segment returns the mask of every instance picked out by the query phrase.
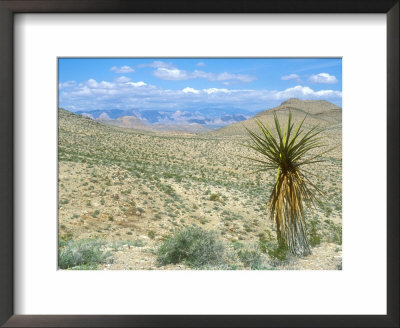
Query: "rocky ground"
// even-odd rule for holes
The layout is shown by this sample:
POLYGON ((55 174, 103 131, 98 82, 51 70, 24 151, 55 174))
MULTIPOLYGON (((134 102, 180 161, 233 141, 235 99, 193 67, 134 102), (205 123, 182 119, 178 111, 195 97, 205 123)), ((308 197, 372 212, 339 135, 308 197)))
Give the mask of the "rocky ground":
MULTIPOLYGON (((60 250, 64 248, 66 242, 90 239, 102 241, 102 250, 110 254, 104 262, 90 268, 113 270, 170 269, 174 270, 191 269, 183 263, 159 266, 156 260, 157 250, 164 240, 178 231, 194 225, 215 233, 233 255, 245 247, 257 245, 266 238, 271 243, 275 242, 275 227, 266 214, 265 206, 273 181, 273 173, 252 173, 255 168, 251 161, 244 159, 238 155, 253 155, 248 148, 240 145, 247 140, 245 135, 187 134, 147 133, 107 126, 64 111, 60 111, 59 124, 59 229, 60 250)), ((341 148, 339 147, 325 156, 325 163, 311 166, 312 180, 325 194, 321 203, 310 218, 309 231, 314 243, 311 255, 304 258, 273 259, 266 253, 262 255, 266 263, 265 268, 289 270, 333 270, 341 268, 341 148)), ((341 144, 341 130, 335 122, 335 128, 330 130, 328 140, 336 145, 341 144)), ((249 269, 235 254, 226 269, 249 269)))

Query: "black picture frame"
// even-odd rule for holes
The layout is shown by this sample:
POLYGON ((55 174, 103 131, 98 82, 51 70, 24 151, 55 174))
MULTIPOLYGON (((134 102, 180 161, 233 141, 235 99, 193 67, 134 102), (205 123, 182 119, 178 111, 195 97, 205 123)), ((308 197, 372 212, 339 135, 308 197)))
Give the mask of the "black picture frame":
POLYGON ((174 0, 41 0, 0 0, 0 192, 0 324, 6 327, 143 327, 160 326, 193 327, 204 326, 247 327, 399 327, 399 154, 399 0, 210 0, 196 1, 174 0), (215 315, 211 316, 147 315, 109 315, 14 315, 13 279, 14 275, 13 262, 14 165, 13 156, 14 152, 13 85, 13 18, 15 13, 385 13, 387 17, 387 315, 295 315, 287 316, 275 315, 233 316, 215 315))

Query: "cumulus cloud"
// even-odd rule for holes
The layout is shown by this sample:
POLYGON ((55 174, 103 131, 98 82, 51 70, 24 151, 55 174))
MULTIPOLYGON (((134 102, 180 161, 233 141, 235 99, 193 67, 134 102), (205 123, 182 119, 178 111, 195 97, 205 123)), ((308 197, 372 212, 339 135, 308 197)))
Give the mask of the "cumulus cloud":
POLYGON ((76 86, 76 81, 71 81, 73 80, 59 83, 59 89, 70 88, 76 86))
POLYGON ((208 94, 219 93, 229 93, 230 91, 230 90, 223 88, 222 89, 218 88, 211 88, 207 89, 203 89, 203 93, 204 92, 208 94))
POLYGON ((117 79, 114 80, 118 83, 125 83, 131 81, 131 79, 125 76, 120 76, 122 77, 118 77, 117 79))
POLYGON ((336 97, 341 98, 342 93, 338 91, 328 90, 315 91, 307 86, 301 86, 299 85, 294 87, 286 89, 282 91, 277 91, 273 92, 273 96, 277 99, 281 100, 291 98, 296 98, 305 99, 308 97, 311 99, 325 98, 329 98, 336 97))
POLYGON ((308 80, 308 81, 312 83, 316 83, 333 84, 338 82, 338 81, 336 77, 327 73, 318 73, 320 74, 311 75, 308 80))
POLYGON ((291 74, 283 76, 282 75, 281 80, 300 80, 300 79, 299 75, 295 74, 291 74))
POLYGON ((209 76, 209 80, 214 81, 212 80, 221 81, 232 80, 236 80, 247 83, 252 81, 256 79, 256 77, 248 75, 238 74, 233 74, 225 72, 224 73, 216 74, 217 75, 213 74, 210 78, 209 76))
POLYGON ((186 72, 187 71, 180 70, 176 68, 172 68, 160 67, 155 70, 153 74, 158 78, 166 80, 186 80, 190 78, 186 72))
POLYGON ((153 73, 155 77, 165 80, 185 80, 202 78, 211 81, 221 81, 219 82, 236 80, 237 81, 247 83, 253 81, 257 77, 248 75, 240 74, 235 74, 226 72, 220 73, 214 73, 197 70, 190 72, 173 67, 158 67, 153 73))
POLYGON ((184 119, 187 114, 189 114, 189 112, 185 111, 183 112, 179 110, 177 111, 173 114, 170 116, 175 120, 180 120, 184 119))
POLYGON ((193 88, 187 87, 183 89, 182 92, 184 93, 188 93, 199 94, 200 92, 200 91, 193 88))
POLYGON ((87 87, 94 89, 110 89, 114 87, 115 85, 116 84, 105 81, 98 82, 94 79, 89 79, 86 83, 87 87))
POLYGON ((148 85, 145 82, 141 81, 137 82, 128 82, 125 84, 130 85, 136 87, 140 87, 148 85))
POLYGON ((61 89, 59 95, 60 107, 68 109, 82 110, 86 112, 95 109, 108 109, 113 108, 126 109, 139 108, 143 110, 147 109, 164 110, 195 110, 201 106, 216 108, 222 107, 237 108, 245 108, 249 110, 259 110, 274 106, 289 98, 310 99, 320 99, 329 100, 340 104, 342 95, 340 91, 328 89, 314 90, 307 86, 298 85, 294 87, 281 90, 260 89, 228 88, 212 88, 196 89, 188 86, 183 89, 172 90, 150 85, 142 81, 121 83, 104 81, 98 82, 93 78, 72 87, 61 89))
MULTIPOLYGON (((253 81, 258 78, 253 76, 242 74, 235 74, 226 72, 220 73, 205 72, 200 70, 188 71, 180 69, 169 63, 161 61, 152 61, 154 62, 141 64, 136 67, 143 68, 148 67, 155 68, 153 75, 159 79, 175 81, 179 81, 193 79, 206 79, 210 81, 217 81, 227 85, 232 83, 229 81, 234 81, 247 83, 253 81)), ((198 62, 196 65, 200 67, 207 65, 203 62, 198 62)))
POLYGON ((109 69, 112 71, 113 71, 118 74, 123 74, 130 73, 134 72, 134 69, 131 67, 126 65, 124 66, 118 67, 114 66, 109 69))

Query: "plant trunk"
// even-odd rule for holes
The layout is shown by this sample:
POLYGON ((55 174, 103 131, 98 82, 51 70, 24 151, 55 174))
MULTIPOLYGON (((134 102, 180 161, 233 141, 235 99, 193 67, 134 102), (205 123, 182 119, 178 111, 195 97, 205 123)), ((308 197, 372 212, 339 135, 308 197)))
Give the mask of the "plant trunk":
POLYGON ((283 235, 282 236, 281 228, 279 224, 277 224, 277 236, 278 248, 281 249, 287 248, 287 244, 285 239, 283 235))
POLYGON ((278 244, 280 248, 286 247, 293 256, 303 257, 311 254, 311 250, 309 242, 307 237, 306 230, 305 226, 300 218, 298 218, 295 225, 293 224, 287 224, 283 233, 282 228, 277 224, 277 234, 278 244))

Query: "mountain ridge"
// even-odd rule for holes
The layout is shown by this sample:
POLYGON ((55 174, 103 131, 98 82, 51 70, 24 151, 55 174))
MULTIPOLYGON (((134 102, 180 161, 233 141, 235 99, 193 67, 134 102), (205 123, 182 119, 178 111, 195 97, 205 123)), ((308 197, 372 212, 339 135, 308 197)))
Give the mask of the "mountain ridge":
POLYGON ((270 125, 273 124, 274 112, 282 123, 291 111, 294 121, 298 121, 307 115, 307 119, 304 125, 322 125, 328 128, 341 128, 342 120, 342 108, 331 103, 325 100, 300 100, 296 98, 290 98, 282 103, 278 106, 262 111, 250 118, 244 121, 232 124, 210 132, 209 133, 215 136, 246 135, 247 133, 246 128, 253 129, 251 130, 257 129, 256 120, 265 121, 270 125))
POLYGON ((265 120, 271 124, 274 112, 281 118, 287 117, 290 110, 295 120, 308 115, 307 124, 321 124, 332 127, 339 125, 341 126, 342 116, 342 108, 325 100, 302 100, 295 98, 291 98, 284 101, 278 106, 261 111, 252 116, 247 116, 244 114, 226 114, 223 110, 218 118, 216 117, 211 121, 197 114, 198 112, 191 113, 184 111, 169 112, 149 111, 116 117, 115 111, 126 112, 119 110, 97 111, 95 116, 83 111, 77 112, 76 114, 88 117, 96 121, 107 125, 143 131, 156 132, 181 132, 199 134, 227 135, 237 134, 241 135, 245 134, 246 130, 244 126, 251 128, 255 127, 255 120, 265 120))

